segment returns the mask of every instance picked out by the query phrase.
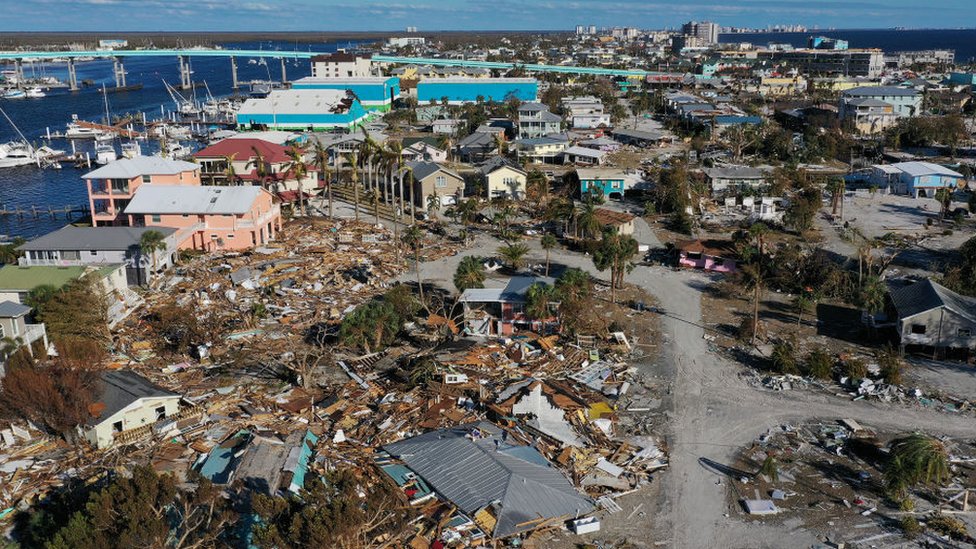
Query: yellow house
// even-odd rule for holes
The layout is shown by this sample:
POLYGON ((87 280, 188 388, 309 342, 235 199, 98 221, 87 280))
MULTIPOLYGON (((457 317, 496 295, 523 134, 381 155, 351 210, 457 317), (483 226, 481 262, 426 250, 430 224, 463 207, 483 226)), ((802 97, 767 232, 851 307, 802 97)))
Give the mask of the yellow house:
POLYGON ((494 157, 479 169, 485 178, 487 195, 488 199, 501 198, 509 198, 519 200, 525 198, 526 194, 527 174, 524 170, 506 161, 500 157, 494 157))
POLYGON ((178 414, 181 396, 154 385, 146 379, 131 371, 123 370, 110 370, 101 374, 95 402, 89 407, 91 415, 84 432, 85 439, 97 448, 102 449, 114 445, 117 434, 152 425, 178 414))
POLYGON ((759 94, 765 96, 784 96, 801 94, 807 90, 807 80, 800 75, 795 77, 762 77, 758 92, 759 94))

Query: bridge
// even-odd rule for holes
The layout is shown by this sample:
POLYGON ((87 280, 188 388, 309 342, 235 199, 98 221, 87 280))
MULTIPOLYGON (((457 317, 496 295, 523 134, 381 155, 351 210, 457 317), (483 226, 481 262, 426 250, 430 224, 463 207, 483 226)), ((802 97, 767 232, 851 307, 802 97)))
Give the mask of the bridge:
MULTIPOLYGON (((233 88, 238 88, 237 57, 249 58, 280 59, 282 82, 287 82, 286 59, 310 59, 319 55, 328 55, 328 52, 268 50, 237 50, 192 48, 183 49, 90 50, 86 51, 0 51, 0 61, 14 61, 17 75, 23 80, 23 61, 67 60, 70 90, 76 91, 78 86, 75 68, 75 60, 93 58, 112 59, 116 86, 123 89, 126 85, 126 73, 123 63, 123 58, 176 57, 180 67, 180 89, 189 89, 192 85, 189 57, 217 57, 230 58, 233 88)), ((371 60, 384 63, 479 68, 502 70, 523 69, 528 72, 541 72, 638 78, 661 73, 636 69, 617 69, 563 65, 529 64, 444 58, 403 57, 379 55, 373 55, 371 60)))

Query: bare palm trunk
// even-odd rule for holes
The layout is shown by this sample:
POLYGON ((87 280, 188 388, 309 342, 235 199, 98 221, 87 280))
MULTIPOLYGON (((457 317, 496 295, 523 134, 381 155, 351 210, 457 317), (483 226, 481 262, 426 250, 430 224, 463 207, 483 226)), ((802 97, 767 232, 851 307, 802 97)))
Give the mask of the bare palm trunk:
POLYGON ((546 268, 545 272, 547 277, 549 276, 550 266, 550 251, 547 247, 546 252, 546 268))
POLYGON ((421 272, 419 268, 419 248, 414 251, 415 267, 417 278, 420 299, 426 308, 426 303, 424 295, 424 288, 423 288, 421 272))

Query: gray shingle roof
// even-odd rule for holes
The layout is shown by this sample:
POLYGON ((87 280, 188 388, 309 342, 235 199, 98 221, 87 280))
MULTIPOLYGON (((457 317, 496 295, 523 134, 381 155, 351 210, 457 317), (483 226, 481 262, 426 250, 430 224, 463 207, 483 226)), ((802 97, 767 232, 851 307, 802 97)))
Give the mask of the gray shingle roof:
POLYGON ((843 92, 843 95, 847 97, 874 97, 887 96, 891 97, 898 96, 915 96, 919 95, 919 91, 909 88, 905 88, 893 86, 864 86, 849 89, 843 92))
POLYGON ((592 501, 578 492, 560 471, 550 465, 534 448, 513 444, 501 429, 487 422, 480 422, 431 432, 385 446, 385 450, 401 460, 445 498, 469 515, 494 504, 493 514, 497 519, 493 537, 505 537, 537 526, 540 520, 588 514, 594 510, 592 501))
POLYGON ((0 318, 15 318, 23 316, 31 312, 31 307, 7 300, 7 301, 0 302, 0 318))
POLYGON ((140 399, 146 398, 178 396, 177 394, 166 390, 152 383, 134 372, 126 370, 109 370, 101 374, 95 403, 104 406, 98 416, 89 419, 89 424, 94 425, 106 419, 140 399))
POLYGON ((155 156, 138 156, 130 159, 126 158, 115 161, 82 176, 83 179, 130 179, 144 175, 173 175, 187 171, 198 170, 200 166, 190 162, 166 159, 155 156))
POLYGON ((404 164, 408 167, 411 168, 413 172, 413 176, 416 181, 422 181, 439 171, 463 180, 461 176, 433 162, 425 161, 415 161, 404 164))
POLYGON ((262 190, 259 186, 163 186, 143 185, 138 188, 133 198, 125 210, 125 214, 243 214, 249 211, 262 190))
POLYGON ((58 230, 30 241, 19 247, 18 250, 27 251, 51 251, 70 250, 93 251, 125 251, 139 245, 143 233, 154 230, 167 237, 176 232, 175 228, 160 227, 79 227, 68 225, 58 230))
POLYGON ((937 308, 944 307, 976 323, 976 299, 960 295, 931 280, 927 279, 896 290, 891 291, 890 295, 899 317, 902 319, 937 308))

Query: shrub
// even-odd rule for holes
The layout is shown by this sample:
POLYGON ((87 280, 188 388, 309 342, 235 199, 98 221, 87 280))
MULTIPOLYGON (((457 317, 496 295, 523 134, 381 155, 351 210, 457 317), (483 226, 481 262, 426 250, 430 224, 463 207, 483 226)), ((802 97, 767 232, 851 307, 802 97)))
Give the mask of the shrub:
POLYGON ((918 520, 913 516, 906 516, 901 519, 901 527, 904 533, 904 536, 908 539, 914 539, 922 532, 922 528, 918 520))
POLYGON ((774 346, 771 358, 773 369, 779 373, 796 375, 800 373, 797 363, 795 344, 793 340, 784 340, 779 342, 774 346))
POLYGON ((927 527, 941 534, 948 536, 952 539, 957 540, 963 540, 967 538, 968 534, 966 526, 962 521, 950 516, 941 514, 937 514, 926 520, 927 527))
POLYGON ((806 365, 807 374, 818 379, 826 380, 831 378, 834 364, 834 360, 830 353, 822 349, 816 349, 809 354, 807 358, 806 365))
POLYGON ((866 378, 868 374, 867 366, 861 359, 851 358, 844 361, 842 366, 844 375, 848 377, 853 381, 860 380, 866 378))
POLYGON ((877 360, 880 368, 880 372, 883 378, 886 383, 898 385, 902 383, 902 374, 904 367, 904 363, 895 350, 887 346, 885 349, 877 353, 877 360))

